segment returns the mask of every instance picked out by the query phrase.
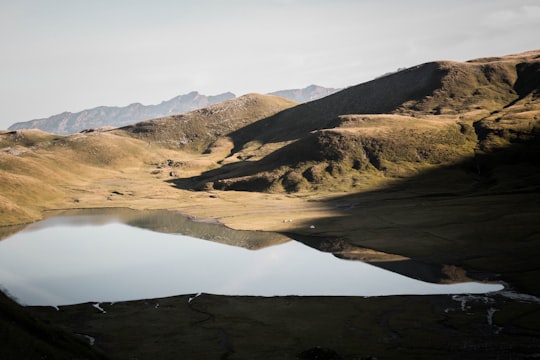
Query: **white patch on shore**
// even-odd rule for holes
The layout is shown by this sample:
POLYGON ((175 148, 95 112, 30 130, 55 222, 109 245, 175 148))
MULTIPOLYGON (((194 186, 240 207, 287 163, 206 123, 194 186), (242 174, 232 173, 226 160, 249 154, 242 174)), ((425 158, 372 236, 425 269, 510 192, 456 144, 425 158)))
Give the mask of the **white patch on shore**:
POLYGON ((464 311, 470 309, 470 306, 466 306, 468 302, 482 302, 485 304, 491 303, 495 300, 487 296, 483 296, 466 294, 467 295, 454 295, 453 294, 452 299, 461 303, 461 310, 464 311))
POLYGON ((94 346, 95 342, 95 338, 91 336, 84 334, 79 334, 79 335, 84 337, 88 342, 90 346, 94 346))
POLYGON ((101 302, 99 302, 92 305, 92 306, 103 313, 104 314, 106 314, 106 311, 102 308, 101 308, 100 304, 101 306, 101 302))
POLYGON ((540 303, 540 298, 537 297, 532 295, 514 292, 509 290, 505 290, 507 291, 500 291, 497 293, 509 299, 521 302, 534 303, 540 303))
POLYGON ((188 299, 188 303, 190 303, 196 298, 202 295, 202 293, 200 292, 195 295, 196 296, 191 297, 188 299))
POLYGON ((488 325, 492 326, 493 324, 493 316, 496 311, 498 311, 498 309, 493 308, 489 308, 487 311, 487 319, 488 325))

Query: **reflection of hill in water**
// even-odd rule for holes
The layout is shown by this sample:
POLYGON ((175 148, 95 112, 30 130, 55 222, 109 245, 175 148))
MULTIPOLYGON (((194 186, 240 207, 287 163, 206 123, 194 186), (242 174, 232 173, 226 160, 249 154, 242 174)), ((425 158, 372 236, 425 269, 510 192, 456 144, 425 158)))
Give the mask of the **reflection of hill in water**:
POLYGON ((369 263, 407 276, 429 281, 448 277, 448 281, 462 280, 459 268, 466 269, 468 276, 483 280, 501 279, 524 292, 540 296, 538 259, 540 255, 540 186, 540 137, 537 132, 532 139, 517 141, 509 145, 481 153, 450 166, 440 166, 374 191, 344 194, 326 200, 340 212, 318 222, 316 230, 306 235, 306 223, 295 223, 299 226, 288 235, 313 247, 324 247, 340 256, 349 258, 355 246, 403 256, 410 260, 398 261, 382 259, 365 259, 369 263), (326 237, 341 240, 328 243, 326 237), (337 244, 343 248, 331 248, 337 244))
POLYGON ((76 223, 97 225, 117 221, 135 227, 163 233, 176 233, 239 247, 255 250, 289 241, 290 239, 283 235, 275 233, 258 231, 246 231, 234 230, 216 222, 200 221, 194 220, 178 212, 165 210, 146 210, 142 211, 125 208, 101 208, 97 209, 78 209, 49 212, 49 217, 56 216, 69 216, 71 224, 76 223))

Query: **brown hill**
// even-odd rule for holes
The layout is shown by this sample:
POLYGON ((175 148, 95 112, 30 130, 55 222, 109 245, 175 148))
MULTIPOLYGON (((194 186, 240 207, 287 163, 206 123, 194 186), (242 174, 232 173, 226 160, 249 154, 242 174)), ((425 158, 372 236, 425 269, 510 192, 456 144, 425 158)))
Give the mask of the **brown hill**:
MULTIPOLYGON (((15 224, 40 218, 44 210, 60 207, 73 205, 79 194, 92 191, 92 183, 101 178, 118 177, 118 173, 130 168, 136 168, 145 163, 155 161, 156 151, 147 151, 145 143, 129 137, 121 137, 108 133, 96 132, 66 136, 53 135, 37 130, 0 131, 0 199, 0 225, 15 224)), ((166 155, 157 155, 159 159, 166 155)))
MULTIPOLYGON (((147 185, 140 186, 152 189, 147 183, 168 175, 167 171, 157 169, 173 160, 176 165, 182 163, 182 172, 189 174, 217 166, 217 162, 229 154, 232 147, 230 140, 221 136, 253 121, 270 116, 297 103, 278 97, 251 94, 186 114, 147 121, 113 131, 91 130, 67 136, 55 135, 36 130, 0 131, 0 225, 13 224, 39 219, 45 209, 77 206, 84 195, 99 194, 98 198, 110 199, 112 195, 126 192, 125 187, 137 181, 147 185), (203 151, 208 153, 199 156, 203 151)), ((178 172, 176 167, 170 171, 178 172)))
POLYGON ((539 124, 539 76, 540 52, 529 52, 523 54, 464 62, 434 62, 421 65, 347 89, 319 100, 291 108, 243 127, 228 134, 234 144, 231 154, 223 163, 223 167, 208 172, 199 177, 176 182, 181 187, 189 187, 265 191, 339 190, 360 189, 380 182, 413 175, 427 168, 455 163, 466 158, 474 158, 480 151, 491 150, 517 142, 537 139, 539 124))
POLYGON ((187 113, 146 121, 125 127, 115 131, 117 133, 126 134, 145 141, 169 148, 203 152, 219 138, 259 120, 267 118, 285 109, 297 105, 297 103, 280 97, 269 95, 249 94, 241 97, 226 101, 187 113))

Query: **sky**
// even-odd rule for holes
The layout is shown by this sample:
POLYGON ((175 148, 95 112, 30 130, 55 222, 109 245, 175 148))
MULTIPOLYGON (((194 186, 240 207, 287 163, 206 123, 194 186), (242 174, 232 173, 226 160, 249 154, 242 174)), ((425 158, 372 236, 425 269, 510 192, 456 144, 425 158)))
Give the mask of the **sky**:
POLYGON ((397 69, 436 60, 466 61, 473 58, 511 54, 540 48, 540 0, 372 0, 184 0, 0 0, 0 129, 7 129, 12 123, 46 117, 66 111, 76 112, 102 105, 123 106, 136 102, 151 105, 193 91, 212 96, 229 90, 239 96, 250 92, 265 93, 286 89, 302 88, 312 84, 338 88, 356 85, 397 69))

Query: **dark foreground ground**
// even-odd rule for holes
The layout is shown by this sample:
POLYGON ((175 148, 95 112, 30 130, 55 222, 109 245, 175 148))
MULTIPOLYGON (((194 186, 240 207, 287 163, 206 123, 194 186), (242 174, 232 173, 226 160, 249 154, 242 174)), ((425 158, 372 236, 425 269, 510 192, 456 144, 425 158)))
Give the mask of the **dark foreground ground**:
POLYGON ((530 299, 512 300, 503 294, 485 295, 362 297, 230 297, 205 294, 116 303, 84 304, 60 307, 58 311, 51 307, 37 307, 27 308, 32 315, 77 335, 82 341, 94 344, 90 347, 115 359, 395 359, 533 359, 540 358, 540 304, 530 299))

